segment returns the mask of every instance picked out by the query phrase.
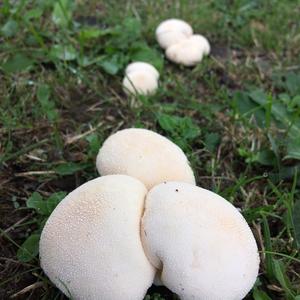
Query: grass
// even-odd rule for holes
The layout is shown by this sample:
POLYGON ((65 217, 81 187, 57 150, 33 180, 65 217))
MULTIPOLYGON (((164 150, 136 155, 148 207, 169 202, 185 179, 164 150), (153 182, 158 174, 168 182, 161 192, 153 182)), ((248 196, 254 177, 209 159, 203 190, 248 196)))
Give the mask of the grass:
MULTIPOLYGON (((299 197, 300 179, 300 23, 299 19, 300 5, 299 0, 233 1, 123 1, 79 1, 58 0, 12 1, 4 0, 0 9, 1 42, 0 47, 0 242, 0 299, 61 299, 65 298, 52 285, 39 267, 37 241, 43 224, 55 206, 65 194, 84 182, 97 176, 95 168, 95 156, 104 139, 117 129, 134 126, 149 128, 165 135, 182 147, 192 162, 198 185, 218 192, 241 210, 255 234, 261 254, 260 274, 255 286, 247 298, 257 300, 280 299, 300 299, 300 201, 299 197), (179 17, 191 23, 196 31, 207 36, 212 45, 212 55, 193 69, 175 66, 165 59, 155 40, 153 32, 159 21, 171 17, 179 17), (152 62, 161 72, 160 89, 153 97, 141 97, 133 101, 126 97, 120 86, 124 68, 129 61, 138 59, 152 62)), ((176 299, 168 290, 152 288, 145 299, 176 299)))

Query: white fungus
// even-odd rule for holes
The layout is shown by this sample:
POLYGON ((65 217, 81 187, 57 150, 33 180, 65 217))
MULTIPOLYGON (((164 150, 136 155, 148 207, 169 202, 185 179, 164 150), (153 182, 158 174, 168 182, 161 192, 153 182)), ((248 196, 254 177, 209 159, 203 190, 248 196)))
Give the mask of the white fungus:
POLYGON ((176 44, 177 43, 184 39, 189 37, 193 34, 193 30, 191 26, 186 22, 182 20, 176 19, 168 19, 159 24, 159 25, 156 30, 156 38, 160 46, 164 49, 166 49, 172 45, 176 44))
POLYGON ((137 179, 122 175, 111 175, 97 178, 82 185, 72 192, 58 205, 49 218, 42 232, 40 242, 40 254, 41 266, 52 282, 66 295, 76 300, 117 300, 121 299, 134 300, 141 300, 152 283, 155 271, 147 259, 144 252, 140 237, 140 219, 143 212, 144 200, 147 191, 144 185, 137 179))
POLYGON ((189 38, 182 40, 178 43, 171 46, 166 50, 166 55, 168 59, 176 63, 181 64, 185 66, 193 66, 199 63, 202 59, 204 55, 208 55, 210 51, 210 46, 206 38, 200 35, 194 35, 189 38))
POLYGON ((137 95, 135 94, 146 95, 153 94, 156 90, 158 86, 158 82, 154 74, 147 72, 139 70, 132 72, 127 75, 125 75, 123 82, 123 88, 125 92, 125 93, 130 94, 137 95))
POLYGON ((159 73, 157 69, 152 65, 148 63, 144 62, 141 62, 137 61, 139 62, 134 62, 129 64, 126 68, 125 70, 125 74, 127 75, 133 72, 138 71, 145 71, 153 74, 158 81, 159 77, 159 73))
POLYGON ((109 137, 100 149, 97 157, 96 164, 98 171, 101 175, 116 174, 125 174, 136 178, 143 182, 148 189, 159 183, 166 181, 176 180, 195 184, 195 179, 193 173, 186 156, 180 148, 168 139, 150 130, 134 128, 130 128, 119 131, 109 137))
POLYGON ((161 270, 161 280, 164 285, 177 294, 183 300, 198 299, 221 300, 238 300, 243 299, 253 286, 258 275, 259 261, 258 249, 252 233, 246 221, 234 206, 213 192, 183 182, 167 182, 154 187, 147 194, 141 232, 144 248, 149 259, 156 268, 161 270))
POLYGON ((185 66, 193 66, 200 62, 204 56, 210 54, 210 45, 207 39, 203 36, 199 34, 193 34, 193 30, 191 26, 184 21, 176 19, 169 19, 159 24, 156 30, 156 38, 158 42, 162 48, 166 49, 166 54, 167 58, 175 63, 184 65, 185 66))

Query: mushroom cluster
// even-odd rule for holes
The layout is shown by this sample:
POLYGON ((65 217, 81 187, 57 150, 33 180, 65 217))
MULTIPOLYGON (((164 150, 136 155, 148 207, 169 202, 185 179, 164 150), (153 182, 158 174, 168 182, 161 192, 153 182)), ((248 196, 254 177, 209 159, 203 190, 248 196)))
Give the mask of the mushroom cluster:
POLYGON ((156 68, 152 65, 148 63, 144 62, 133 62, 126 67, 125 72, 125 76, 123 80, 123 88, 125 93, 135 95, 140 94, 142 95, 153 94, 156 90, 158 86, 159 73, 156 68))
POLYGON ((200 62, 204 56, 210 54, 210 45, 207 39, 203 36, 199 34, 193 34, 193 30, 191 26, 183 20, 175 19, 168 19, 159 24, 156 30, 156 38, 159 44, 162 48, 166 50, 166 55, 168 59, 178 64, 181 64, 185 66, 193 66, 200 62))
POLYGON ((104 300, 142 300, 155 278, 175 293, 182 299, 239 300, 244 298, 254 284, 258 273, 259 263, 258 249, 253 235, 246 221, 235 207, 219 195, 196 186, 194 175, 187 158, 180 148, 166 138, 149 130, 132 128, 119 131, 108 138, 98 152, 96 165, 101 176, 82 185, 65 197, 55 209, 45 224, 40 241, 40 252, 41 266, 50 279, 64 294, 73 299, 104 300))

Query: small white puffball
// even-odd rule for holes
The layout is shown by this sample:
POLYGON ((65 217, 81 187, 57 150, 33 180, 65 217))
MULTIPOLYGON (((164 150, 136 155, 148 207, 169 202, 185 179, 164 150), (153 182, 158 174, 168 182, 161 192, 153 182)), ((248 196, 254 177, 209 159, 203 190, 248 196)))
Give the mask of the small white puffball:
POLYGON ((123 80, 123 88, 125 92, 125 93, 130 94, 137 95, 135 94, 145 95, 152 94, 157 90, 158 86, 158 81, 156 75, 152 72, 141 70, 135 70, 137 71, 133 71, 128 74, 126 74, 123 80))
POLYGON ((156 186, 149 191, 146 197, 145 210, 141 225, 142 242, 147 255, 152 264, 161 271, 161 280, 163 284, 175 293, 183 300, 198 299, 221 300, 238 300, 243 299, 253 286, 258 275, 259 261, 258 249, 253 235, 246 221, 236 208, 222 197, 212 192, 187 183, 177 182, 167 182, 156 186))
POLYGON ((98 153, 96 162, 97 170, 101 175, 116 174, 125 174, 136 178, 143 182, 148 189, 155 185, 165 181, 176 180, 195 184, 195 180, 194 175, 187 158, 181 149, 175 144, 161 135, 149 130, 136 128, 131 128, 119 131, 107 138, 98 153))
POLYGON ((178 19, 168 19, 159 24, 159 25, 156 30, 156 38, 160 46, 165 49, 177 43, 183 39, 187 38, 193 34, 193 30, 191 26, 186 22, 182 20, 178 19))
POLYGON ((173 62, 187 66, 193 66, 200 62, 204 55, 208 55, 210 51, 210 46, 206 38, 200 35, 194 35, 177 43, 167 48, 166 53, 167 58, 173 62))
POLYGON ((189 39, 189 40, 191 43, 195 43, 195 45, 198 45, 202 50, 203 48, 203 54, 205 55, 209 55, 211 47, 210 49, 210 47, 209 40, 208 42, 207 38, 202 35, 198 34, 193 34, 189 39))
POLYGON ((144 62, 132 62, 127 66, 125 70, 125 74, 127 75, 133 72, 138 71, 145 71, 151 73, 155 76, 158 81, 159 77, 159 73, 157 69, 152 65, 148 63, 144 62))
POLYGON ((132 300, 142 300, 153 281, 155 270, 149 262, 144 252, 140 237, 140 221, 144 206, 144 200, 147 190, 141 182, 134 178, 122 175, 112 175, 97 178, 82 185, 65 197, 55 209, 47 221, 42 232, 39 246, 41 265, 44 271, 53 283, 67 296, 77 300, 88 300, 106 299, 117 300, 121 299, 132 300))

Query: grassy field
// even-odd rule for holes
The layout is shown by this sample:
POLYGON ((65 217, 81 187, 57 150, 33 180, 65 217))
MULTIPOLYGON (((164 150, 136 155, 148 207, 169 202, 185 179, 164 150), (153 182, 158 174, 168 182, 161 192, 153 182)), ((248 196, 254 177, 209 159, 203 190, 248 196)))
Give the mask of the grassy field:
MULTIPOLYGON (((144 127, 159 132, 174 141, 186 152, 194 168, 198 185, 215 191, 239 208, 250 225, 257 240, 261 257, 260 273, 256 285, 247 298, 257 300, 282 299, 300 299, 300 162, 300 0, 278 0, 252 1, 248 0, 174 1, 112 1, 25 0, 15 1, 3 0, 0 9, 0 235, 0 299, 64 299, 63 295, 55 288, 43 273, 39 266, 37 245, 43 224, 57 203, 69 192, 82 183, 98 176, 95 167, 95 157, 104 139, 119 128, 144 127), (170 17, 182 18, 192 24, 195 32, 205 35, 211 43, 212 54, 194 68, 184 68, 169 63, 154 39, 154 31, 159 22, 170 17), (125 66, 132 60, 150 61, 159 69, 161 76, 159 91, 153 96, 131 99, 123 93, 121 83, 125 66)), ((151 288, 145 299, 175 299, 175 295, 165 289, 151 288)))

